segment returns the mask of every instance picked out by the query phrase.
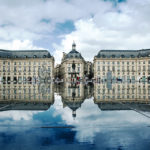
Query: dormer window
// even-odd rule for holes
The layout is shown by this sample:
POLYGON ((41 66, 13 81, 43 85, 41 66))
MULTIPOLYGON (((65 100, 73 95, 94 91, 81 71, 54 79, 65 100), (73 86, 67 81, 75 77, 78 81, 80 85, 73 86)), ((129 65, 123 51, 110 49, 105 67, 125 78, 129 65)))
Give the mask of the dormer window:
POLYGON ((120 56, 123 58, 125 58, 125 56, 123 55, 120 56))

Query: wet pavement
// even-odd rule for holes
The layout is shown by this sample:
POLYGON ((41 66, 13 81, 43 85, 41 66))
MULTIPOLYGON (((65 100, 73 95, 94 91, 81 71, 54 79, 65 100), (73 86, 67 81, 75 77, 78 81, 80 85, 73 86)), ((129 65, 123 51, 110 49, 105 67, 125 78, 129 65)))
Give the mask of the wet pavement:
POLYGON ((135 150, 149 150, 150 146, 150 84, 146 83, 102 83, 88 84, 76 83, 54 84, 47 84, 43 83, 39 84, 0 84, 0 148, 4 150, 18 150, 34 149, 39 150, 44 149, 48 150, 59 149, 64 150, 68 149, 89 150, 93 149, 100 150, 98 149, 111 150, 124 150, 128 149, 135 150))

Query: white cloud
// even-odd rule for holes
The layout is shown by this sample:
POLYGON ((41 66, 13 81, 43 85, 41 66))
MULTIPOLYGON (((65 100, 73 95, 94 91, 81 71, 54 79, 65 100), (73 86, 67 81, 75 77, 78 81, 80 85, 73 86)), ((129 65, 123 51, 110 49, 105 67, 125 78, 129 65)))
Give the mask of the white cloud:
POLYGON ((145 126, 149 125, 149 118, 147 118, 138 113, 131 110, 113 111, 101 111, 95 103, 94 105, 93 98, 87 99, 84 102, 81 107, 82 108, 77 109, 76 114, 76 116, 75 121, 72 116, 72 111, 71 109, 67 107, 63 108, 61 100, 61 97, 55 95, 55 102, 53 106, 56 111, 55 110, 54 116, 60 115, 67 125, 71 125, 75 126, 74 130, 77 132, 76 135, 77 140, 81 142, 90 142, 92 143, 96 134, 101 132, 102 133, 103 133, 109 130, 113 131, 114 130, 119 130, 123 128, 130 127, 138 125, 145 126))
MULTIPOLYGON (((53 1, 49 0, 49 1, 36 0, 28 1, 30 0, 23 1, 17 0, 13 0, 12 2, 8 0, 1 0, 0 3, 0 14, 1 20, 0 19, 1 32, 4 34, 0 34, 0 37, 5 38, 13 39, 14 38, 23 38, 27 35, 29 39, 37 39, 41 38, 46 35, 46 31, 47 32, 51 35, 51 31, 55 28, 55 23, 62 23, 66 21, 67 20, 73 20, 73 21, 78 19, 81 18, 89 17, 92 13, 97 13, 95 12, 99 11, 99 6, 103 5, 102 9, 101 10, 105 11, 109 8, 103 4, 105 3, 104 2, 97 0, 93 0, 91 4, 91 0, 81 1, 80 0, 74 1, 70 1, 68 2, 64 0, 57 0, 53 1), (51 21, 48 23, 42 23, 41 21, 43 19, 47 19, 51 21), (7 9, 7 14, 6 12, 7 9), (8 35, 9 32, 9 37, 8 35), (4 36, 7 35, 6 37, 4 36)), ((109 3, 109 7, 110 8, 111 3, 109 3)))
POLYGON ((38 113, 40 112, 34 111, 3 111, 5 112, 0 112, 0 118, 3 119, 7 119, 5 118, 10 119, 14 120, 12 121, 26 120, 32 120, 33 115, 38 113))
POLYGON ((13 50, 33 50, 44 49, 42 48, 41 48, 34 46, 32 42, 28 40, 20 41, 22 40, 14 40, 11 42, 0 42, 0 49, 13 50))
MULTIPOLYGON (((60 54, 64 51, 69 52, 71 49, 71 45, 73 40, 75 40, 77 44, 77 50, 84 56, 86 60, 88 60, 92 61, 94 57, 98 52, 101 49, 135 49, 150 48, 150 43, 149 45, 150 37, 150 16, 149 18, 150 10, 150 1, 146 0, 143 1, 129 0, 126 2, 118 4, 116 8, 111 8, 104 4, 105 11, 96 11, 93 16, 92 18, 82 18, 79 20, 75 21, 75 31, 72 32, 66 35, 62 35, 62 40, 60 45, 54 45, 54 46, 56 50, 54 54, 54 56, 58 55, 63 56, 60 54)), ((56 59, 56 63, 60 63, 60 59, 56 59)))
MULTIPOLYGON (((71 46, 73 39, 77 44, 77 49, 84 56, 86 60, 93 60, 94 55, 96 55, 100 49, 134 49, 149 48, 150 35, 149 31, 150 31, 150 0, 127 0, 123 3, 119 3, 114 7, 113 3, 109 1, 97 0, 68 0, 70 1, 62 0, 46 0, 48 1, 40 0, 28 0, 24 1, 16 0, 11 1, 9 0, 0 0, 0 39, 6 41, 10 41, 12 44, 14 40, 18 39, 22 41, 28 40, 32 43, 36 43, 33 41, 40 41, 40 45, 45 42, 43 41, 49 39, 49 44, 55 48, 54 56, 56 57, 56 63, 60 63, 62 56, 63 51, 69 52, 71 50, 71 46), (68 20, 74 21, 75 27, 75 31, 68 34, 59 35, 53 31, 57 28, 56 23, 63 23, 68 20), (56 39, 61 41, 54 42, 56 39), (55 35, 55 40, 52 39, 55 35), (41 20, 45 19, 45 21, 41 20)), ((32 44, 33 47, 37 46, 32 44)), ((1 48, 3 45, 1 43, 1 48)))
MULTIPOLYGON (((72 20, 73 21, 77 20, 81 18, 88 18, 92 15, 100 11, 103 12, 108 10, 112 8, 112 4, 113 3, 96 0, 90 1, 92 0, 79 0, 75 1, 73 0, 69 1, 63 0, 54 0, 56 1, 50 0, 46 1, 42 0, 23 0, 25 1, 15 0, 11 1, 7 0, 0 0, 0 18, 1 16, 0 23, 0 39, 8 41, 12 41, 16 39, 23 40, 27 40, 25 39, 32 41, 41 40, 40 44, 41 43, 46 39, 51 39, 56 34, 52 32, 57 27, 55 23, 63 23, 68 20, 72 20), (44 19, 48 21, 49 22, 43 21, 41 21, 44 19), (101 6, 101 9, 98 8, 101 6)), ((49 43, 50 46, 53 43, 49 43)))

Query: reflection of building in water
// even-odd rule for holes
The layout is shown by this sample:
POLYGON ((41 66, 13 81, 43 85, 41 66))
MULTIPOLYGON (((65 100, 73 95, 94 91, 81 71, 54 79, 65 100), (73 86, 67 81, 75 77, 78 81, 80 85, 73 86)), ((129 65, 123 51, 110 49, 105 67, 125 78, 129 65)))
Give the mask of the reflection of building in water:
POLYGON ((0 105, 11 104, 6 107, 6 111, 8 108, 15 109, 27 109, 32 110, 45 109, 43 108, 47 109, 51 106, 50 105, 54 103, 54 97, 53 84, 0 84, 0 105), (13 104, 13 108, 12 106, 13 104))
POLYGON ((146 49, 142 50, 102 50, 95 56, 94 61, 94 77, 97 81, 104 80, 112 80, 131 81, 139 80, 143 81, 148 80, 150 81, 150 49, 146 49))
POLYGON ((106 84, 95 84, 94 87, 94 102, 100 106, 101 108, 106 106, 106 105, 110 107, 110 110, 112 105, 112 109, 119 107, 125 108, 125 107, 126 106, 121 104, 126 104, 128 103, 136 107, 136 103, 147 104, 145 103, 150 103, 150 84, 146 83, 131 83, 129 84, 125 83, 122 83, 118 84, 111 84, 111 86, 109 86, 106 84))
POLYGON ((54 59, 47 50, 28 50, 14 51, 4 50, 0 50, 0 80, 1 82, 10 84, 11 82, 16 83, 25 83, 34 81, 34 82, 42 78, 46 78, 50 80, 55 76, 53 74, 54 70, 54 59))
POLYGON ((66 83, 60 87, 62 89, 61 93, 63 106, 65 107, 68 106, 72 111, 72 116, 75 117, 76 117, 76 110, 81 107, 82 102, 83 103, 85 99, 90 97, 91 95, 92 97, 92 94, 90 86, 86 86, 83 84, 76 84, 66 83))

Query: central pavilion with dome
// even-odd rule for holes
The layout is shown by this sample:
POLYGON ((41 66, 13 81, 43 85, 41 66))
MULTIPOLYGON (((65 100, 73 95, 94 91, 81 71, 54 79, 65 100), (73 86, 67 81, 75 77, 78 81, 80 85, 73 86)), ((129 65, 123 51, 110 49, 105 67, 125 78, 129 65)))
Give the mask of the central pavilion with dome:
POLYGON ((79 53, 76 49, 76 45, 73 41, 72 48, 72 49, 67 55, 64 51, 63 54, 63 56, 60 67, 60 71, 61 79, 65 79, 63 80, 66 81, 74 82, 82 80, 86 75, 86 62, 82 56, 81 53, 79 53))

